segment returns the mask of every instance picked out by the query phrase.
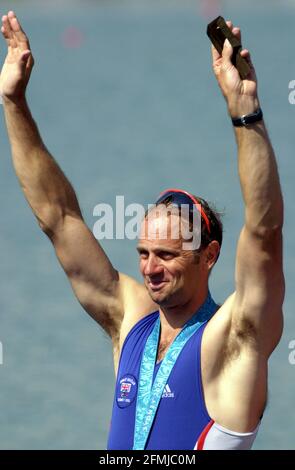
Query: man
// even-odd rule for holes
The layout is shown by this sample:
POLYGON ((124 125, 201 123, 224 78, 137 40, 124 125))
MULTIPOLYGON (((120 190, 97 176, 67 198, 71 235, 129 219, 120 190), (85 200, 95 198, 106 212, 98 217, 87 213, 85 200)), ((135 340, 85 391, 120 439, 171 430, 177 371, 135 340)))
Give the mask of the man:
MULTIPOLYGON (((0 76, 0 89, 15 170, 25 195, 42 229, 52 241, 58 258, 70 281, 76 296, 83 307, 105 330, 112 340, 117 379, 108 449, 249 449, 254 441, 266 403, 267 393, 267 361, 282 335, 282 306, 284 295, 284 279, 282 267, 282 245, 283 203, 275 157, 259 108, 256 75, 246 48, 240 53, 249 63, 251 70, 246 80, 242 80, 231 61, 232 49, 229 43, 225 43, 222 56, 213 48, 213 68, 233 122, 238 149, 239 174, 245 206, 245 222, 238 241, 235 275, 235 291, 220 308, 213 301, 208 288, 208 277, 219 255, 222 238, 222 228, 217 216, 203 200, 178 189, 164 191, 157 202, 159 206, 151 210, 143 220, 138 247, 144 286, 116 270, 84 222, 74 190, 44 145, 28 108, 25 93, 33 65, 33 59, 28 39, 12 11, 2 17, 2 33, 8 45, 8 53, 0 76), (168 213, 165 209, 174 207, 179 208, 183 202, 201 217, 201 246, 197 249, 186 250, 180 228, 192 221, 183 218, 179 212, 168 213), (250 125, 239 117, 252 114, 250 125), (167 229, 167 237, 161 236, 164 224, 167 229), (171 237, 174 229, 180 236, 171 237)), ((234 35, 240 38, 240 30, 227 22, 234 35)))

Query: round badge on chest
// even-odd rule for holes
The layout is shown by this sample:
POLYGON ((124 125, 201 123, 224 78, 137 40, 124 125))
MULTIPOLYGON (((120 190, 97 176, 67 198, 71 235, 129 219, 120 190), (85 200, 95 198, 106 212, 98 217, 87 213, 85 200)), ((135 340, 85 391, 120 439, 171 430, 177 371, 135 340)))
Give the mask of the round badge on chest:
POLYGON ((118 382, 116 392, 116 399, 117 405, 121 408, 125 408, 131 405, 135 398, 137 394, 137 381, 134 376, 130 374, 125 374, 127 375, 122 376, 118 382))

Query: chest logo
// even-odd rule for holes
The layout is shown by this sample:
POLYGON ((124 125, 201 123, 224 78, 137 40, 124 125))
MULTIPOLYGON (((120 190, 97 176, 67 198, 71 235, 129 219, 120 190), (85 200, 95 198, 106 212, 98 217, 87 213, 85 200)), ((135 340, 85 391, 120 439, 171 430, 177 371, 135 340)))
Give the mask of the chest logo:
POLYGON ((167 383, 164 388, 162 396, 162 398, 174 398, 174 392, 172 392, 168 384, 169 383, 167 383))
POLYGON ((126 374, 120 378, 117 384, 116 391, 116 397, 117 405, 121 408, 125 408, 131 405, 135 398, 137 394, 137 381, 134 376, 130 374, 126 374))

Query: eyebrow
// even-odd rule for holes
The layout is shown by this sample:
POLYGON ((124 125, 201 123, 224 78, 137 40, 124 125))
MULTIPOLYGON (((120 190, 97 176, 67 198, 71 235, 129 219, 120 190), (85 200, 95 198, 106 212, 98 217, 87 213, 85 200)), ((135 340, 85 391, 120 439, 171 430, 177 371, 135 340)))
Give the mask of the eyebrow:
MULTIPOLYGON (((156 253, 165 252, 173 254, 178 254, 182 251, 180 249, 165 247, 158 246, 154 247, 152 251, 156 253)), ((146 252, 150 251, 146 247, 142 245, 138 245, 136 249, 137 249, 138 253, 142 252, 140 251, 146 251, 146 252)))
POLYGON ((147 251, 147 249, 140 245, 139 244, 136 248, 136 249, 138 252, 143 251, 147 251))

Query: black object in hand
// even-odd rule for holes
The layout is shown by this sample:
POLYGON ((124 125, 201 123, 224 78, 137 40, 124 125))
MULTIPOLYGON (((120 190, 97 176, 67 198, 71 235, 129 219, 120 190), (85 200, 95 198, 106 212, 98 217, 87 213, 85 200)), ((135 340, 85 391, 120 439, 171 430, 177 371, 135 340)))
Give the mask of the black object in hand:
POLYGON ((232 46, 233 50, 232 62, 239 72, 241 79, 245 79, 250 71, 250 67, 246 59, 239 54, 242 49, 241 41, 235 36, 227 25, 223 17, 219 16, 214 20, 208 24, 207 29, 207 34, 214 46, 221 55, 225 39, 228 39, 232 46))

